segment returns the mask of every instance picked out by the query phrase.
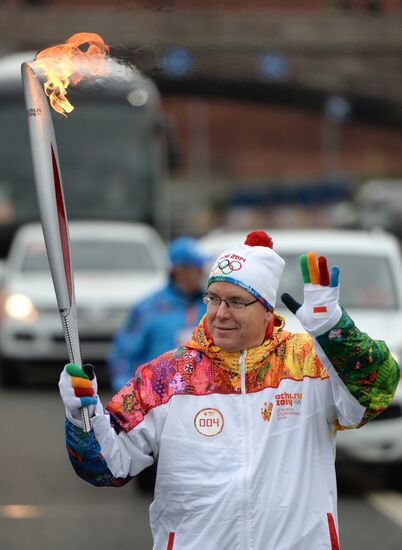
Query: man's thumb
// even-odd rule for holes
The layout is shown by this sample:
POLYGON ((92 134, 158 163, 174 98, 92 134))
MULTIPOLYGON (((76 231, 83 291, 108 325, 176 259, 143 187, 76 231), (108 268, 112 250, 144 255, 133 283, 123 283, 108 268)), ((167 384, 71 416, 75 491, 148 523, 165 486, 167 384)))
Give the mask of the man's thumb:
POLYGON ((88 363, 85 363, 82 368, 87 376, 88 376, 89 380, 93 380, 95 375, 94 371, 94 367, 92 364, 88 363))
POLYGON ((292 296, 287 293, 285 293, 281 295, 281 299, 285 306, 286 306, 294 315, 297 311, 301 306, 301 304, 295 300, 292 296))

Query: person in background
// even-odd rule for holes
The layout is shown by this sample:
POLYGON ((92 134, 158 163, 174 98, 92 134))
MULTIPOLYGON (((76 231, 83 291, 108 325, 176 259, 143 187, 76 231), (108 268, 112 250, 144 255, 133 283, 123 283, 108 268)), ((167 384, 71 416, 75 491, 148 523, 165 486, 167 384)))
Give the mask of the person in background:
POLYGON ((138 366, 147 362, 156 357, 165 351, 183 344, 190 338, 192 331, 204 314, 206 309, 203 299, 202 291, 205 277, 204 267, 209 258, 203 252, 194 238, 183 236, 172 241, 168 249, 171 266, 168 282, 163 288, 145 298, 131 309, 125 324, 115 335, 107 363, 111 386, 113 391, 117 391, 130 380, 138 366))
POLYGON ((329 269, 326 258, 310 252, 301 257, 300 264, 304 285, 303 304, 286 294, 281 299, 304 327, 306 333, 291 333, 285 330, 283 318, 275 312, 276 295, 285 263, 273 248, 273 242, 264 231, 249 233, 245 242, 222 252, 215 261, 209 277, 205 297, 207 312, 185 345, 171 350, 138 368, 130 382, 119 391, 104 409, 98 396, 93 366, 67 365, 61 374, 59 386, 66 412, 66 441, 71 462, 78 476, 97 486, 121 486, 158 459, 154 500, 149 511, 155 550, 280 550, 339 550, 335 462, 336 434, 338 430, 361 427, 386 409, 394 396, 400 377, 400 369, 384 342, 375 340, 360 331, 339 303, 339 267, 329 269), (92 430, 87 435, 83 432, 80 411, 81 406, 88 406, 92 430))

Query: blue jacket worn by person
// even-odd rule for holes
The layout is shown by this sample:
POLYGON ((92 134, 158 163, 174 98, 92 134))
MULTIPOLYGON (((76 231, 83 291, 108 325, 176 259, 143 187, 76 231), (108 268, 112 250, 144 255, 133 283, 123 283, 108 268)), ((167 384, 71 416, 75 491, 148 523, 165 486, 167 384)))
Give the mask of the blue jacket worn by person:
POLYGON ((141 301, 132 308, 124 326, 116 333, 108 360, 109 373, 113 390, 117 391, 129 380, 138 366, 156 357, 165 351, 181 345, 189 339, 194 328, 204 314, 206 308, 202 299, 202 267, 208 259, 199 248, 195 239, 188 237, 180 237, 172 241, 169 247, 169 255, 171 263, 171 276, 165 287, 141 301), (187 292, 176 282, 177 270, 180 266, 191 266, 199 270, 199 289, 187 292))

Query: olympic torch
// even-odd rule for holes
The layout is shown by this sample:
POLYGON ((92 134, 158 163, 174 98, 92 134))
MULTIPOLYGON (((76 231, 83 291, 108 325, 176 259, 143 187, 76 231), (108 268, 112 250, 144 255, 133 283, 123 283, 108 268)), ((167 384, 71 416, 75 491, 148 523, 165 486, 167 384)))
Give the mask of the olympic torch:
MULTIPOLYGON (((41 84, 33 69, 28 63, 23 63, 22 68, 22 75, 27 112, 35 181, 40 216, 52 278, 68 351, 69 361, 82 366, 75 302, 73 275, 70 257, 70 250, 67 220, 56 140, 47 100, 41 84)), ((90 427, 88 408, 81 408, 81 415, 84 431, 89 433, 90 427)))
MULTIPOLYGON (((103 69, 100 61, 109 49, 98 35, 87 33, 78 33, 70 38, 64 45, 56 46, 38 54, 37 61, 22 64, 22 77, 27 113, 37 198, 49 264, 70 362, 82 366, 82 361, 78 329, 73 274, 70 256, 70 248, 67 217, 55 134, 47 98, 45 94, 49 95, 52 107, 60 113, 71 112, 73 107, 66 99, 66 89, 71 80, 76 83, 84 76, 78 72, 76 61, 79 60, 86 70, 96 75, 102 74, 103 69), (52 75, 45 83, 45 91, 33 67, 38 66, 46 71, 47 76, 52 75), (90 46, 84 51, 79 48, 84 43, 90 46)), ((91 427, 87 408, 80 408, 84 432, 89 432, 91 427)))

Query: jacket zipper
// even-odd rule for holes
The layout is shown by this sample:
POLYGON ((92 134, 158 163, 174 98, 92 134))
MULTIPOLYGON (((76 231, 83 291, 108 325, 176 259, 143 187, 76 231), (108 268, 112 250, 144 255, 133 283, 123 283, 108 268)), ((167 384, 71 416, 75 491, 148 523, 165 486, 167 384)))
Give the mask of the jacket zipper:
POLYGON ((248 479, 250 444, 250 436, 248 412, 247 401, 246 378, 246 351, 242 350, 240 354, 240 363, 241 385, 243 416, 244 444, 244 457, 243 480, 243 550, 247 550, 248 548, 248 479))

